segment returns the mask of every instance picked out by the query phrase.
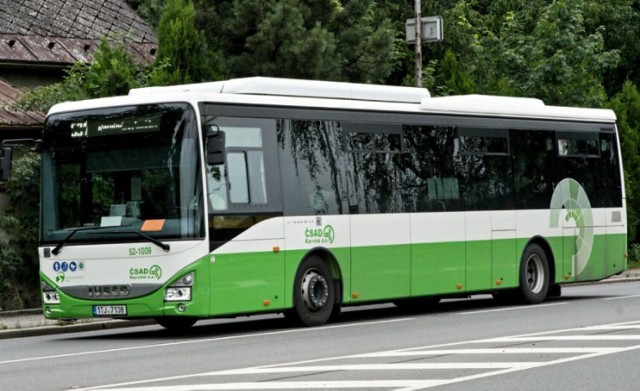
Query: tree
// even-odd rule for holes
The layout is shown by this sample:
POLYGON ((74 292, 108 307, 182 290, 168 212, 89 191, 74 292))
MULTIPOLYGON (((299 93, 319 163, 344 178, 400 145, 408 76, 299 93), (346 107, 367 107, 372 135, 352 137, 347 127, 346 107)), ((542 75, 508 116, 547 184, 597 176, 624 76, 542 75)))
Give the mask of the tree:
POLYGON ((196 27, 196 11, 192 1, 178 0, 167 0, 164 6, 158 27, 159 48, 157 53, 154 71, 150 73, 149 85, 166 85, 215 80, 219 78, 220 62, 216 53, 209 48, 203 35, 196 27))
POLYGON ((390 21, 375 12, 375 2, 371 0, 331 1, 312 2, 300 0, 266 1, 236 0, 229 6, 224 7, 223 2, 216 2, 218 15, 214 19, 223 22, 216 28, 208 31, 207 36, 223 37, 220 41, 221 49, 227 61, 227 74, 231 77, 260 75, 267 76, 382 83, 390 74, 396 61, 390 54, 395 53, 396 31, 390 21))
POLYGON ((38 277, 38 261, 37 246, 38 242, 39 200, 39 156, 29 153, 17 154, 18 158, 14 160, 10 177, 6 184, 6 192, 10 198, 6 211, 7 215, 0 217, 0 226, 4 233, 0 239, 0 308, 7 309, 13 309, 32 308, 39 304, 38 277))
POLYGON ((637 85, 640 81, 640 76, 637 65, 640 60, 640 42, 637 38, 640 34, 640 11, 637 0, 619 0, 612 2, 603 2, 595 0, 584 0, 584 18, 587 31, 594 31, 601 29, 606 50, 616 50, 620 55, 620 60, 617 67, 608 69, 604 76, 604 85, 611 96, 615 95, 628 80, 637 85), (600 27, 604 25, 604 30, 600 27))
POLYGON ((630 243, 638 243, 640 239, 640 158, 639 152, 640 144, 640 93, 636 85, 629 81, 627 81, 620 92, 609 102, 608 106, 616 112, 618 129, 621 142, 622 157, 624 165, 627 206, 628 237, 630 243))
POLYGON ((584 16, 584 2, 580 0, 556 0, 541 8, 536 20, 534 12, 517 12, 513 9, 502 12, 502 24, 497 23, 494 16, 492 24, 499 29, 486 35, 480 42, 486 49, 481 61, 493 70, 485 85, 490 93, 504 94, 507 86, 509 93, 540 98, 548 104, 593 107, 601 107, 608 99, 603 83, 603 75, 607 70, 615 68, 619 59, 618 50, 605 50, 603 34, 604 28, 600 27, 591 33, 586 31, 584 16))

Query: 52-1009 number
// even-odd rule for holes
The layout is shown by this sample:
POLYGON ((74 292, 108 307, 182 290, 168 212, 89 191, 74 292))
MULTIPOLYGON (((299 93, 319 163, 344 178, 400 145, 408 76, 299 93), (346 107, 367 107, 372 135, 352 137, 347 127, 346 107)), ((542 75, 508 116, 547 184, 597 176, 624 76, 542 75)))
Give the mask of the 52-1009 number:
POLYGON ((152 248, 150 247, 136 247, 134 248, 129 248, 128 252, 130 257, 131 256, 135 256, 150 255, 152 254, 152 248))

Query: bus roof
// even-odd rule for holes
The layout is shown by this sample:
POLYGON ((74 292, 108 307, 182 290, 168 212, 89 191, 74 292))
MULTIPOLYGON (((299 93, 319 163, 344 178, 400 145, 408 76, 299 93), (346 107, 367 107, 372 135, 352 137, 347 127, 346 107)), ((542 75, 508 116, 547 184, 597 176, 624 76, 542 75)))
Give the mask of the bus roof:
POLYGON ((423 99, 420 106, 423 111, 446 114, 479 115, 497 117, 522 117, 538 119, 553 119, 583 121, 615 122, 617 116, 611 109, 600 109, 554 106, 546 106, 542 100, 530 98, 478 95, 473 95, 439 97, 423 99))
POLYGON ((368 101, 414 103, 420 103, 422 99, 431 97, 429 92, 426 88, 391 86, 327 81, 259 77, 250 77, 216 82, 192 84, 163 87, 151 87, 130 90, 130 95, 144 94, 157 92, 180 91, 190 91, 204 93, 240 94, 297 97, 358 100, 368 101))
POLYGON ((481 95, 469 95, 438 97, 431 97, 427 89, 420 88, 324 81, 260 77, 250 77, 213 82, 160 87, 151 87, 132 89, 129 96, 97 99, 92 101, 63 103, 53 107, 49 113, 95 107, 105 107, 110 105, 172 100, 224 102, 239 104, 277 105, 308 107, 422 113, 469 116, 485 116, 503 118, 520 118, 612 123, 617 119, 613 110, 552 106, 548 106, 540 99, 481 95))

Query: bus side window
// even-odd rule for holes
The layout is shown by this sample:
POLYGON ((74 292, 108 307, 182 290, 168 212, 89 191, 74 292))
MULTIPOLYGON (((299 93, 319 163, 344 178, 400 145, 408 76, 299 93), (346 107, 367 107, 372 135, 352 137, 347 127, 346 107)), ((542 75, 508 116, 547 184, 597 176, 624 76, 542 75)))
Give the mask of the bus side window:
POLYGON ((242 151, 232 151, 227 154, 228 177, 229 181, 229 198, 232 203, 249 203, 249 194, 248 171, 246 153, 242 151))
POLYGON ((465 202, 466 210, 505 210, 513 207, 514 199, 512 178, 513 174, 509 134, 507 129, 491 128, 462 128, 457 128, 456 145, 457 149, 456 164, 457 175, 461 180, 461 192, 465 202))
POLYGON ((552 132, 519 129, 510 131, 513 154, 514 188, 516 196, 516 209, 539 209, 548 207, 552 194, 554 185, 557 181, 557 159, 554 147, 555 140, 552 132))
POLYGON ((243 126, 226 126, 222 124, 216 124, 225 135, 226 159, 226 165, 222 164, 209 167, 208 179, 210 207, 214 210, 227 210, 231 204, 244 205, 250 204, 255 205, 267 205, 267 197, 262 135, 262 128, 243 126))

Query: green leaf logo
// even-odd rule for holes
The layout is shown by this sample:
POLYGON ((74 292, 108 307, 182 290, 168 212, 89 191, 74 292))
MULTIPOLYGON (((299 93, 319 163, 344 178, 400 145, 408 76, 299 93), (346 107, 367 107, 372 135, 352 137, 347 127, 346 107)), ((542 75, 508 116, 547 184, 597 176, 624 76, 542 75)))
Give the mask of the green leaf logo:
POLYGON ((323 232, 323 236, 327 239, 328 239, 329 243, 333 243, 333 242, 335 238, 335 233, 333 227, 330 225, 326 225, 323 232))

